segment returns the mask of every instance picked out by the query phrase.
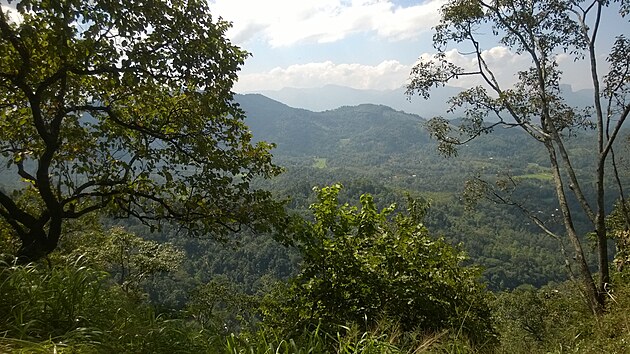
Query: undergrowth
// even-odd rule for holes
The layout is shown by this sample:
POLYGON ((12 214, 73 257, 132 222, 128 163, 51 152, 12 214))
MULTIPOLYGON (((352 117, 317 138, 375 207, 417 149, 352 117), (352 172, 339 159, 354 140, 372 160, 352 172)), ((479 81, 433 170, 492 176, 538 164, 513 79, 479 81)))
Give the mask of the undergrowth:
POLYGON ((0 271, 0 353, 228 353, 232 354, 283 353, 507 353, 627 353, 630 349, 630 290, 627 274, 617 274, 608 297, 608 312, 599 318, 591 315, 577 288, 569 282, 539 289, 523 287, 511 292, 497 294, 493 306, 493 312, 500 336, 498 346, 492 348, 474 347, 456 328, 435 333, 416 331, 403 331, 394 323, 383 321, 369 331, 362 331, 356 326, 337 325, 336 330, 323 331, 318 327, 287 338, 282 331, 261 325, 257 331, 234 334, 214 333, 204 328, 185 312, 169 316, 158 314, 150 304, 124 292, 113 282, 107 273, 90 268, 80 258, 71 263, 52 267, 37 265, 22 266, 3 264, 0 271))

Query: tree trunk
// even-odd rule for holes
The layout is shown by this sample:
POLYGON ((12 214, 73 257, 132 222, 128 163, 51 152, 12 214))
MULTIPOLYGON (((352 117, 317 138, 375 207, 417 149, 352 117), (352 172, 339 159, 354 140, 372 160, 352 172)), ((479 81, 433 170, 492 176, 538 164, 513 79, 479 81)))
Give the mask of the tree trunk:
POLYGON ((31 230, 26 234, 20 237, 21 239, 21 244, 16 255, 18 264, 25 264, 38 261, 45 257, 56 249, 61 235, 61 223, 59 222, 58 226, 53 223, 49 226, 47 231, 42 227, 35 228, 31 230))
POLYGON ((18 264, 25 264, 37 261, 45 257, 52 252, 55 248, 57 244, 52 244, 46 240, 45 233, 41 232, 37 232, 37 236, 33 236, 33 233, 29 234, 28 241, 22 239, 22 243, 18 250, 17 255, 17 260, 18 264))
POLYGON ((585 293, 586 299, 593 313, 598 315, 604 313, 604 305, 603 298, 597 288, 594 281, 590 270, 585 258, 582 246, 574 226, 572 218, 565 194, 563 181, 561 176, 556 153, 553 145, 549 141, 545 145, 547 149, 552 167, 555 188, 560 209, 562 213, 565 229, 575 252, 575 259, 579 269, 580 277, 585 293))
POLYGON ((605 222, 605 206, 604 177, 604 172, 605 156, 600 156, 597 171, 597 204, 598 212, 597 212, 595 228, 597 237, 598 258, 599 264, 599 280, 598 289, 601 299, 605 298, 607 284, 610 282, 608 252, 607 244, 608 240, 605 222))

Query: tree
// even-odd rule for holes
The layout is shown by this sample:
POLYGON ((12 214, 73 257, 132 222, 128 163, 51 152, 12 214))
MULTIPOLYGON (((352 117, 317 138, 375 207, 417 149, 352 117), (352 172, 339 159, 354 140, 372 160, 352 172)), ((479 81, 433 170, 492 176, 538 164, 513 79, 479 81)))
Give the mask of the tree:
MULTIPOLYGON (((155 241, 146 240, 120 227, 114 227, 106 231, 95 225, 92 230, 79 232, 73 237, 67 234, 64 241, 73 238, 70 242, 73 249, 69 254, 71 259, 75 258, 86 257, 92 266, 109 272, 115 281, 126 294, 140 293, 143 281, 157 274, 175 271, 179 268, 185 254, 170 243, 159 243, 155 241)), ((64 242, 61 248, 68 248, 68 243, 64 242)))
POLYGON ((610 237, 615 241, 616 247, 616 252, 613 261, 616 267, 617 271, 621 272, 630 260, 630 201, 627 201, 625 205, 620 202, 616 204, 612 212, 606 217, 606 225, 611 235, 610 237))
POLYGON ((437 331, 447 329, 461 329, 470 339, 479 344, 491 340, 494 334, 484 285, 479 281, 480 271, 477 267, 461 265, 467 260, 464 254, 441 239, 432 238, 422 221, 428 206, 420 201, 410 200, 407 212, 393 215, 395 205, 378 211, 370 194, 361 195, 361 209, 345 204, 339 205, 338 197, 342 185, 337 184, 317 190, 318 201, 311 206, 315 221, 302 223, 296 233, 295 245, 302 256, 301 269, 289 288, 281 296, 280 305, 272 302, 264 312, 264 321, 286 329, 301 330, 310 326, 353 325, 372 328, 382 319, 399 324, 404 331, 417 330, 437 331))
POLYGON ((247 294, 235 283, 223 276, 217 276, 208 282, 197 287, 191 294, 191 299, 187 305, 187 312, 205 329, 210 329, 215 333, 237 333, 249 326, 253 326, 256 321, 255 315, 256 311, 257 300, 255 296, 247 294))
MULTIPOLYGON (((607 59, 609 70, 602 77, 596 46, 601 36, 600 26, 604 16, 615 16, 616 12, 623 22, 630 9, 629 1, 574 0, 492 1, 472 0, 451 0, 441 8, 442 17, 433 39, 434 45, 438 52, 434 59, 420 62, 412 70, 410 83, 407 88, 409 94, 420 93, 427 98, 432 87, 443 85, 462 76, 477 76, 486 84, 465 90, 450 100, 453 109, 464 108, 464 121, 457 132, 444 118, 433 118, 429 124, 430 133, 440 141, 439 149, 446 155, 456 153, 456 147, 499 126, 520 128, 544 146, 551 166, 555 191, 566 233, 573 247, 582 283, 592 310, 602 314, 609 277, 609 263, 605 222, 606 209, 611 203, 611 197, 605 193, 606 174, 618 177, 614 149, 614 144, 630 111, 630 40, 621 32, 615 39, 607 59), (585 59, 591 72, 587 74, 592 82, 593 96, 591 106, 583 110, 571 107, 564 101, 561 92, 562 73, 559 68, 559 54, 573 55, 576 61, 585 59), (531 68, 518 72, 518 82, 512 87, 504 87, 497 78, 495 70, 486 59, 483 50, 483 32, 491 32, 500 43, 518 54, 530 58, 531 68), (596 135, 593 148, 597 155, 594 170, 585 178, 578 178, 572 156, 565 145, 575 130, 582 129, 595 129, 596 135), (575 228, 573 215, 581 211, 588 217, 596 235, 599 274, 596 284, 585 259, 581 239, 575 228), (448 61, 446 53, 448 44, 468 45, 477 67, 469 70, 448 61), (578 201, 578 208, 571 207, 568 201, 570 193, 578 201), (586 189, 591 182, 595 185, 591 199, 586 189), (492 114, 496 120, 493 124, 483 120, 492 114)), ((551 235, 556 236, 532 214, 524 210, 529 217, 551 235)), ((623 184, 616 178, 619 195, 623 200, 623 184)))
POLYGON ((66 0, 62 1, 23 0, 13 3, 14 9, 0 16, 0 151, 8 171, 14 173, 17 188, 0 190, 0 214, 21 241, 18 256, 21 261, 37 260, 57 248, 65 222, 100 210, 116 217, 135 217, 154 229, 173 221, 189 234, 222 237, 246 224, 267 230, 272 216, 282 211, 266 191, 249 189, 251 180, 258 176, 271 177, 280 171, 271 161, 270 143, 251 144, 251 136, 243 122, 244 113, 233 101, 232 85, 248 53, 233 45, 223 36, 230 25, 222 20, 214 21, 205 0, 128 2, 66 0))

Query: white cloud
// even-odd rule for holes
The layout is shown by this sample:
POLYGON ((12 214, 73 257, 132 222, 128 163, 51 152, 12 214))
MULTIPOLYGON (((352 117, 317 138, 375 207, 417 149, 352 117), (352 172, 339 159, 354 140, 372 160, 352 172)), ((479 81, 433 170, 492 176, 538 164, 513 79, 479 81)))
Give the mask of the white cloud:
MULTIPOLYGON (((518 80, 518 72, 528 69, 532 64, 530 57, 527 55, 519 55, 509 50, 509 48, 502 46, 497 46, 481 52, 483 57, 488 66, 492 71, 502 88, 507 88, 513 86, 518 80)), ((576 61, 568 55, 564 54, 559 54, 556 59, 563 74, 561 83, 571 85, 574 90, 582 89, 591 87, 590 76, 584 74, 589 72, 586 60, 576 61)), ((478 65, 478 61, 472 56, 463 55, 456 50, 450 50, 446 54, 448 60, 467 70, 475 70, 478 65)), ((482 85, 484 81, 477 75, 473 76, 461 76, 459 79, 449 82, 449 85, 463 88, 475 85, 482 85)), ((429 58, 429 54, 423 54, 422 58, 426 59, 429 58)))
POLYGON ((391 40, 399 40, 415 37, 436 25, 439 19, 438 10, 445 0, 428 0, 421 4, 404 8, 396 5, 390 0, 268 0, 264 1, 248 0, 215 0, 210 3, 214 14, 234 23, 227 35, 238 44, 242 44, 250 40, 259 39, 267 42, 273 47, 289 46, 301 42, 313 42, 322 43, 339 41, 355 33, 368 32, 373 33, 380 38, 391 40))
POLYGON ((239 79, 235 87, 237 92, 246 92, 268 90, 275 90, 285 87, 294 87, 301 88, 320 87, 330 84, 345 86, 360 89, 392 89, 404 86, 410 71, 411 66, 402 64, 395 60, 388 60, 374 66, 359 64, 336 64, 331 61, 294 65, 284 68, 278 67, 264 73, 246 74, 239 75, 239 79))
MULTIPOLYGON (((294 65, 285 68, 277 67, 271 70, 260 73, 241 74, 235 88, 236 92, 247 92, 269 90, 275 90, 285 87, 307 88, 320 87, 331 84, 344 86, 360 89, 376 89, 381 90, 394 89, 404 86, 408 82, 411 69, 414 64, 405 64, 395 60, 386 60, 377 65, 367 65, 355 63, 345 63, 337 64, 331 61, 294 65)), ((482 52, 482 56, 493 72, 500 85, 504 88, 512 87, 518 79, 518 71, 527 69, 530 65, 529 57, 517 54, 502 46, 497 46, 482 52)), ((564 60, 560 57, 560 68, 565 71, 563 83, 570 84, 575 89, 583 88, 588 86, 588 77, 579 73, 580 63, 564 60)), ((477 59, 473 56, 460 54, 456 49, 445 52, 447 60, 467 70, 474 71, 478 65, 477 59)), ((463 76, 449 82, 449 86, 466 88, 484 84, 483 79, 477 75, 463 76)), ((430 60, 434 54, 425 53, 420 56, 419 60, 430 60)))
MULTIPOLYGON (((482 57, 495 76, 501 87, 506 88, 512 86, 518 79, 518 71, 526 69, 530 63, 528 57, 514 53, 507 48, 502 46, 497 46, 486 50, 482 51, 482 57)), ((455 48, 446 52, 446 60, 462 68, 466 71, 478 71, 478 59, 473 55, 465 55, 459 52, 455 48)), ((449 81, 448 85, 463 88, 478 85, 483 85, 485 81, 478 75, 463 75, 456 79, 449 81)), ((431 60, 434 54, 425 53, 420 56, 419 61, 431 60)))
MULTIPOLYGON (((532 65, 531 60, 528 55, 519 55, 509 50, 509 48, 502 46, 497 46, 482 52, 482 55, 488 66, 492 71, 502 88, 508 88, 514 85, 518 79, 518 72, 526 70, 532 65)), ((576 61, 573 57, 567 54, 559 54, 556 58, 559 69, 563 72, 562 77, 561 84, 567 84, 571 86, 573 90, 587 89, 592 88, 592 82, 590 78, 590 69, 586 60, 580 60, 576 61)), ((474 56, 464 55, 454 49, 445 53, 447 60, 469 71, 477 70, 478 62, 474 56)), ((457 87, 468 88, 477 85, 484 85, 483 79, 477 75, 471 76, 461 76, 457 79, 449 82, 448 85, 457 87)), ((599 62, 600 66, 599 68, 600 72, 605 72, 605 58, 600 55, 599 62)), ((425 53, 420 56, 419 60, 431 60, 432 54, 425 53)))
POLYGON ((1 10, 4 14, 8 16, 8 18, 9 22, 18 23, 18 24, 22 22, 23 20, 22 16, 18 13, 14 6, 15 5, 1 4, 1 10))

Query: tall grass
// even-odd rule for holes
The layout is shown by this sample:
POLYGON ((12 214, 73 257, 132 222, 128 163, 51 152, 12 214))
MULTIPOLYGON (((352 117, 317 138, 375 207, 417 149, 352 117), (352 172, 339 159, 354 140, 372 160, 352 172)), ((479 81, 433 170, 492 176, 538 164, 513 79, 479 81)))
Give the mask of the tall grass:
POLYGON ((105 300, 104 293, 104 280, 108 274, 95 271, 80 265, 80 258, 76 263, 67 267, 60 267, 49 270, 34 265, 20 266, 15 265, 2 267, 0 271, 0 293, 4 300, 0 305, 0 310, 3 315, 0 319, 0 326, 6 334, 16 338, 35 338, 60 336, 74 329, 89 327, 92 317, 105 300))
POLYGON ((178 353, 207 352, 220 345, 220 340, 201 331, 194 323, 183 319, 166 319, 156 314, 152 307, 130 298, 118 287, 113 284, 107 273, 95 270, 83 264, 81 259, 77 259, 74 263, 51 268, 34 265, 21 266, 4 264, 0 270, 0 352, 21 352, 138 353, 157 353, 161 352, 178 353))
POLYGON ((338 326, 339 331, 332 333, 323 332, 318 328, 311 330, 306 330, 299 335, 288 339, 277 331, 269 328, 259 331, 254 334, 237 336, 233 334, 227 337, 225 341, 225 354, 291 354, 326 353, 349 354, 354 353, 377 354, 409 354, 432 353, 473 353, 474 351, 467 341, 457 337, 454 332, 444 331, 439 333, 401 332, 397 327, 386 324, 371 331, 362 331, 355 327, 338 326))
POLYGON ((23 266, 4 264, 0 268, 0 352, 21 353, 227 353, 231 354, 284 353, 418 353, 439 352, 444 353, 469 351, 451 351, 455 348, 470 349, 467 343, 448 333, 429 334, 401 332, 397 326, 384 321, 371 331, 362 331, 356 326, 339 326, 335 333, 327 333, 319 329, 307 330, 296 336, 287 336, 280 331, 272 328, 264 328, 252 333, 221 335, 205 331, 189 317, 166 318, 155 313, 152 307, 128 296, 111 279, 107 273, 90 268, 80 258, 69 264, 60 265, 50 268, 39 265, 23 266))
MULTIPOLYGON (((50 268, 36 265, 19 266, 8 264, 0 265, 0 353, 223 353, 227 354, 354 353, 416 354, 421 353, 483 353, 485 348, 473 347, 457 328, 436 333, 417 331, 403 331, 395 324, 383 320, 367 332, 356 326, 326 326, 327 331, 316 328, 290 336, 278 329, 262 326, 258 331, 227 335, 209 332, 184 313, 170 318, 157 314, 150 305, 131 298, 112 282, 107 273, 89 268, 80 258, 71 263, 50 268)), ((516 354, 521 353, 629 353, 630 347, 630 274, 617 275, 608 297, 608 312, 602 317, 592 317, 576 289, 569 284, 562 284, 554 288, 520 290, 499 296, 494 311, 498 320, 501 343, 498 347, 486 349, 488 352, 516 354)))

